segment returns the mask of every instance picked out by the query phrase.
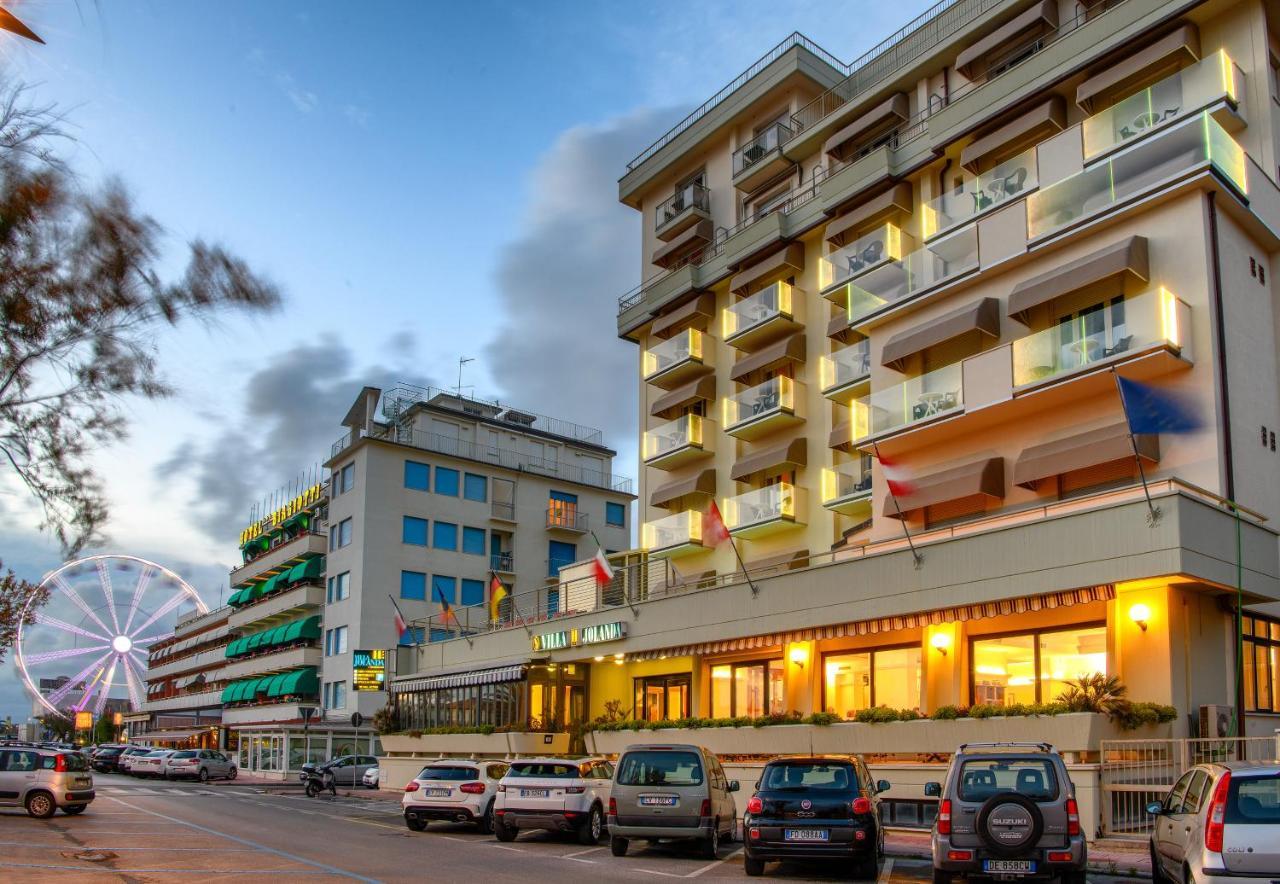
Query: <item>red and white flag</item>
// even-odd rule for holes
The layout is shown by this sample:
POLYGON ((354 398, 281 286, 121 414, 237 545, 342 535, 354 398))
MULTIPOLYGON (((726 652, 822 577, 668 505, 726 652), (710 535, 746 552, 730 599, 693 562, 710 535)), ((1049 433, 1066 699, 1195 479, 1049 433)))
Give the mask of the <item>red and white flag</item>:
POLYGON ((724 522, 716 502, 713 500, 703 518, 702 540, 704 545, 712 548, 717 547, 730 539, 730 534, 724 522))
POLYGON ((398 640, 403 638, 408 631, 408 626, 400 610, 393 597, 389 596, 389 598, 392 602, 395 613, 394 618, 394 625, 396 629, 398 640))
POLYGON ((614 571, 609 562, 602 548, 598 548, 597 552, 593 560, 593 567, 596 580, 599 585, 609 584, 614 578, 614 571))
POLYGON ((877 453, 880 463, 882 474, 885 480, 888 491, 895 498, 908 496, 914 492, 915 488, 913 478, 903 465, 894 459, 885 457, 877 453))

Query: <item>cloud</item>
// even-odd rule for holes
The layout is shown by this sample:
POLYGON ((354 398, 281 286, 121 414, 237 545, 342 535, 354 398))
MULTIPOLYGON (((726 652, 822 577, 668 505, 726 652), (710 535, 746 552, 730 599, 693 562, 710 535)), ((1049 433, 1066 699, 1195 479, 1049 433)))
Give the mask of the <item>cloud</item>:
POLYGON ((320 102, 317 94, 298 85, 292 74, 285 72, 280 72, 275 75, 274 79, 277 86, 299 112, 310 113, 317 108, 320 102))

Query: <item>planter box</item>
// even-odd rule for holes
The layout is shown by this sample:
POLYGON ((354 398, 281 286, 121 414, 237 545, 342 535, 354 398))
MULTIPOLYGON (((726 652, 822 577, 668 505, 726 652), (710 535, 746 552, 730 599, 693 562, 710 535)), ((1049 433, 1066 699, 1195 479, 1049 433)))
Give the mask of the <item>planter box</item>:
POLYGON ((383 751, 391 757, 430 758, 453 755, 502 758, 520 755, 556 755, 568 753, 569 737, 567 733, 535 733, 457 734, 428 734, 418 737, 406 735, 384 735, 380 738, 383 751))

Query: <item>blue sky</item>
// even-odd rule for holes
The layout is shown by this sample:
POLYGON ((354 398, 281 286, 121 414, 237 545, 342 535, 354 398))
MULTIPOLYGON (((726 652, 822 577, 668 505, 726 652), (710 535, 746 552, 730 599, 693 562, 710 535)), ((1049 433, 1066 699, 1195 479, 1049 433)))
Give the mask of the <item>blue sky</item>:
MULTIPOLYGON (((248 503, 324 457, 340 430, 337 422, 362 383, 455 382, 458 356, 476 357, 465 376, 477 393, 602 428, 619 453, 614 471, 635 476, 634 348, 614 338, 614 302, 639 279, 639 216, 616 202, 616 181, 626 161, 793 30, 800 30, 846 62, 924 9, 925 3, 822 2, 492 3, 100 0, 5 0, 49 45, 0 38, 4 76, 32 84, 34 99, 59 106, 76 141, 65 149, 87 185, 115 174, 171 233, 172 265, 180 265, 182 243, 197 236, 222 241, 283 287, 287 304, 275 315, 179 329, 157 340, 160 362, 180 394, 164 403, 129 403, 134 433, 127 444, 97 453, 115 505, 107 550, 152 557, 183 573, 213 605, 220 598, 248 503)), ((0 475, 0 556, 23 577, 35 580, 60 561, 19 492, 0 475)), ((0 665, 0 715, 26 716, 27 706, 6 662, 0 665)))

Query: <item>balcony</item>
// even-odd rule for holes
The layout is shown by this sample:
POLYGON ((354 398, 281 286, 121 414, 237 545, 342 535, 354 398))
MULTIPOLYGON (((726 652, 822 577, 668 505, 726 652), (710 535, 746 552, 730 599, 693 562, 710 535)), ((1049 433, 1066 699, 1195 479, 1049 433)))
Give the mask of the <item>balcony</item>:
POLYGON ((217 647, 170 662, 164 662, 157 665, 149 664, 146 671, 148 679, 159 679, 183 673, 191 672, 219 666, 224 662, 225 656, 224 647, 217 647))
POLYGON ((779 281, 725 308, 722 313, 723 341, 740 350, 750 350, 763 343, 801 329, 802 324, 796 314, 792 288, 788 283, 779 281))
POLYGON ((516 522, 515 511, 515 507, 513 502, 492 500, 490 508, 490 519, 495 521, 512 523, 516 522))
POLYGON ((710 218, 710 190, 701 184, 694 183, 686 185, 655 208, 655 233, 658 238, 668 242, 701 220, 710 218))
POLYGON ((1005 161, 988 171, 965 182, 958 191, 949 191, 922 206, 922 232, 926 240, 939 236, 973 220, 1013 200, 1022 198, 1038 186, 1037 159, 1036 151, 1032 149, 1005 161))
POLYGON ((869 339, 864 338, 852 344, 820 359, 820 377, 823 396, 835 402, 848 403, 869 383, 871 363, 869 339))
POLYGON ((877 312, 953 280, 977 268, 979 261, 977 224, 972 224, 947 236, 933 241, 898 260, 891 261, 859 276, 846 285, 850 325, 857 324, 877 312))
POLYGON ((935 420, 963 409, 962 363, 954 363, 877 391, 853 403, 854 443, 860 441, 859 431, 864 431, 867 438, 882 436, 918 423, 935 420))
POLYGON ((863 455, 854 461, 835 464, 833 468, 822 470, 821 485, 823 506, 828 510, 859 519, 870 519, 872 514, 872 480, 871 457, 863 455))
POLYGON ((322 649, 318 647, 296 647, 272 653, 229 661, 220 676, 221 679, 231 680, 253 676, 259 676, 296 669, 303 666, 320 667, 323 663, 322 649))
POLYGON ((1243 150, 1210 113, 1206 111, 1057 183, 1042 188, 1027 198, 1028 239, 1035 240, 1060 231, 1139 195, 1205 168, 1213 169, 1242 195, 1246 195, 1246 158, 1243 150))
POLYGON ((704 346, 704 332, 691 327, 645 351, 643 358, 644 381, 669 391, 708 372, 713 366, 712 358, 713 348, 704 346))
POLYGON ((801 409, 804 395, 804 385, 788 377, 775 377, 723 400, 723 417, 725 432, 738 438, 749 441, 780 429, 801 423, 804 419, 801 409))
POLYGON ((784 123, 779 122, 771 125, 732 154, 733 185, 740 191, 749 192, 789 168, 792 163, 782 154, 781 145, 793 137, 792 129, 784 123))
POLYGON ((904 234, 895 224, 887 223, 877 227, 853 242, 828 254, 819 259, 819 283, 823 296, 840 304, 848 291, 844 283, 860 275, 890 262, 901 260, 908 249, 914 249, 914 242, 910 234, 904 234))
POLYGON ((301 720, 300 705, 319 706, 319 697, 317 696, 309 701, 300 702, 296 701, 249 706, 227 707, 223 709, 222 723, 228 725, 237 725, 301 720))
POLYGON ((552 500, 546 512, 546 530, 559 531, 574 534, 586 534, 589 530, 588 514, 579 510, 576 504, 552 500))
POLYGON ((303 532, 291 539, 283 541, 265 553, 230 572, 230 585, 234 587, 246 584, 258 576, 277 571, 297 563, 307 556, 324 555, 327 547, 327 536, 320 525, 317 532, 303 532))
MULTIPOLYGON (((1244 75, 1223 50, 1218 50, 1200 61, 1088 118, 1081 124, 1085 161, 1089 162, 1179 121, 1191 113, 1202 110, 1220 101, 1229 102, 1233 109, 1243 91, 1244 75)), ((1227 122, 1231 114, 1218 115, 1219 122, 1227 122)))
POLYGON ((490 553, 490 570, 498 574, 514 574, 514 554, 510 552, 490 553))
POLYGON ((805 489, 786 483, 780 483, 724 499, 723 519, 732 536, 748 539, 756 539, 805 525, 803 518, 805 489))
POLYGON ((645 465, 668 470, 676 468, 684 464, 713 454, 713 427, 701 415, 687 414, 672 421, 646 431, 643 436, 643 457, 645 465))
POLYGON ((709 550, 702 542, 703 513, 691 510, 673 514, 660 519, 644 523, 642 527, 641 547, 652 556, 672 558, 709 550))
POLYGON ((172 711, 217 708, 221 707, 221 690, 216 690, 193 693, 188 693, 162 699, 144 701, 143 711, 155 713, 172 711))
POLYGON ((315 583, 299 583, 292 587, 268 596, 263 600, 241 608, 230 615, 228 623, 231 627, 237 629, 253 624, 269 622, 318 608, 324 604, 325 596, 325 586, 315 583))

